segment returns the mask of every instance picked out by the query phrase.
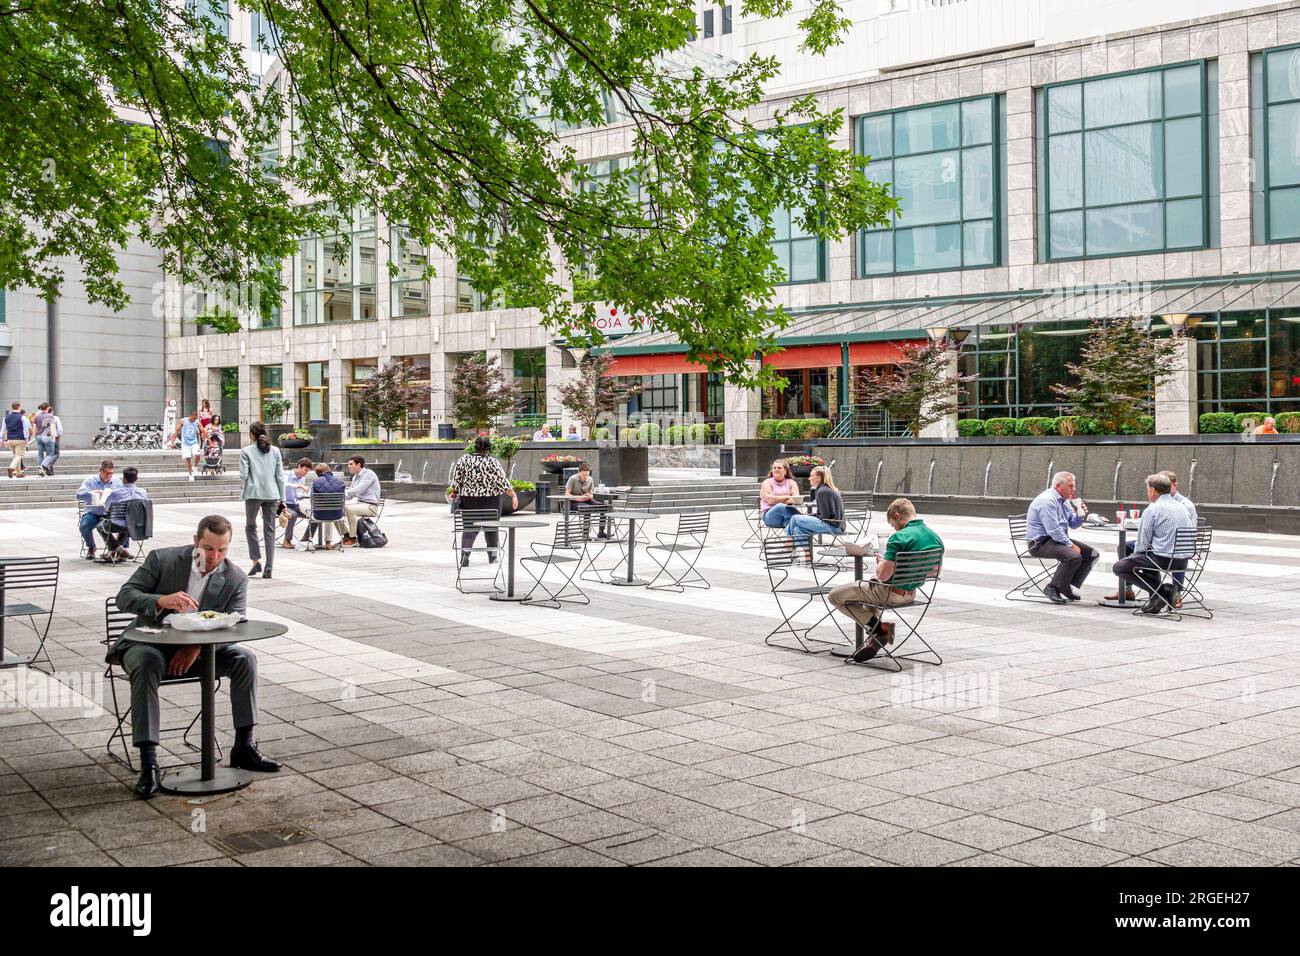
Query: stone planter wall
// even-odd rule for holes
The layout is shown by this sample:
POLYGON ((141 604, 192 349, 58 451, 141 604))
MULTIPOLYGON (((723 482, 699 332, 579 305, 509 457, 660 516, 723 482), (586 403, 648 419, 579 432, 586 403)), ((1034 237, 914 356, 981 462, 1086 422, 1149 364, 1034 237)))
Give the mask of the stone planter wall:
MULTIPOLYGON (((610 485, 648 485, 647 455, 644 447, 607 445, 603 447, 594 442, 554 442, 525 442, 514 459, 512 478, 535 482, 545 474, 540 459, 554 453, 579 456, 592 466, 593 477, 610 485)), ((445 487, 451 464, 464 453, 464 444, 458 443, 364 444, 354 445, 339 443, 329 448, 332 459, 342 462, 355 452, 368 460, 396 464, 400 461, 402 471, 411 474, 415 482, 445 487)), ((558 484, 562 476, 551 475, 544 478, 558 484)))

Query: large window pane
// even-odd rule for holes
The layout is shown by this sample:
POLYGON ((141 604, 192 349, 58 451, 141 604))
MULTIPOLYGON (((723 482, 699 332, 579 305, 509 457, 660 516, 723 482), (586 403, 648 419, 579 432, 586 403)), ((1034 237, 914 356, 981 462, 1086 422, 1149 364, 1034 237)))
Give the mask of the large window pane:
POLYGON ((903 223, 914 225, 958 220, 961 216, 961 185, 958 177, 959 155, 956 151, 911 158, 901 158, 895 161, 895 193, 901 205, 900 219, 903 223))
POLYGON ((991 146, 964 150, 962 156, 962 217, 967 218, 976 218, 984 216, 992 216, 994 207, 993 153, 991 146))
POLYGON ((870 157, 887 157, 892 155, 892 115, 886 114, 879 116, 871 116, 863 117, 859 125, 859 152, 870 157))
POLYGON ((896 230, 896 244, 897 268, 901 271, 935 270, 954 268, 961 266, 961 242, 962 232, 959 224, 896 230))
POLYGON ((1163 152, 1161 148, 1160 124, 1140 124, 1135 126, 1120 127, 1089 133, 1085 140, 1085 199, 1088 205, 1123 203, 1157 199, 1162 196, 1163 174, 1163 152))
POLYGON ((1164 194, 1169 197, 1201 195, 1203 191, 1203 176, 1201 120, 1197 117, 1168 121, 1165 126, 1166 181, 1164 194))
POLYGON ((1268 111, 1268 180, 1270 187, 1286 186, 1300 184, 1300 101, 1271 107, 1268 111))
POLYGON ((1081 134, 1068 134, 1051 137, 1049 145, 1049 174, 1050 210, 1076 208, 1083 206, 1083 155, 1081 134))
POLYGON ((1186 67, 1164 71, 1165 91, 1164 113, 1166 117, 1197 114, 1202 112, 1200 70, 1199 64, 1186 67))
POLYGON ((1087 255, 1124 254, 1163 247, 1163 229, 1161 205, 1156 203, 1091 209, 1087 211, 1087 255))
POLYGON ((959 109, 955 103, 938 106, 906 111, 895 114, 895 153, 900 156, 905 154, 952 148, 958 146, 959 109))
POLYGON ((862 237, 863 249, 863 274, 874 275, 889 273, 894 271, 893 252, 893 233, 888 231, 865 232, 862 237))
POLYGON ((962 144, 967 146, 993 143, 993 101, 988 99, 980 99, 962 103, 962 144))
POLYGON ((1052 213, 1049 219, 1050 244, 1054 255, 1060 257, 1083 256, 1083 214, 1079 212, 1067 212, 1065 213, 1052 213))
POLYGON ((1196 199, 1172 201, 1166 204, 1166 246, 1171 249, 1197 247, 1204 244, 1204 220, 1201 199, 1196 199))
POLYGON ((1081 100, 1082 92, 1079 84, 1050 88, 1048 92, 1048 132, 1054 133, 1078 130, 1081 126, 1082 111, 1081 100))
POLYGON ((1269 198, 1270 234, 1273 240, 1300 238, 1300 187, 1271 191, 1269 198))
POLYGON ((1292 99, 1300 99, 1300 47, 1291 50, 1271 51, 1267 54, 1267 78, 1269 103, 1292 99))
POLYGON ((992 220, 966 222, 963 226, 963 258, 965 266, 985 266, 994 264, 995 260, 994 233, 992 220))
POLYGON ((1084 110, 1085 126, 1091 128, 1136 122, 1159 118, 1161 109, 1160 73, 1155 71, 1094 80, 1084 84, 1084 110))
POLYGON ((820 266, 818 253, 819 243, 817 239, 803 239, 790 243, 790 265, 789 272, 790 280, 794 282, 815 281, 820 277, 820 266))

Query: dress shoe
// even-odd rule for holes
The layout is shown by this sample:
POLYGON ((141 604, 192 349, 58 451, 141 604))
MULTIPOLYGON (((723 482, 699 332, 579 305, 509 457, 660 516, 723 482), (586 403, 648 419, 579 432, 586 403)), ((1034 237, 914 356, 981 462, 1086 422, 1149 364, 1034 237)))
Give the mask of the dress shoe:
POLYGON ((1065 591, 1064 594, 1068 601, 1073 602, 1077 602, 1081 600, 1081 595, 1077 593, 1071 588, 1065 591))
POLYGON ((230 766, 234 768, 260 772, 275 772, 281 769, 281 764, 262 755, 255 744, 249 744, 241 747, 237 746, 231 749, 230 766))
POLYGON ((155 765, 144 765, 141 770, 138 780, 133 789, 135 796, 140 799, 149 799, 158 794, 161 789, 159 768, 155 765))
POLYGON ((248 577, 253 577, 261 573, 263 569, 262 565, 260 561, 255 561, 253 565, 248 572, 248 577))
POLYGON ((270 567, 267 567, 263 572, 262 577, 265 579, 272 579, 272 571, 270 567))
POLYGON ((281 544, 281 548, 287 550, 295 550, 294 544, 291 539, 286 538, 281 544))
MULTIPOLYGON (((1124 593, 1124 600, 1128 602, 1136 602, 1136 597, 1135 592, 1131 589, 1126 589, 1124 593)), ((1109 601, 1115 601, 1119 599, 1119 594, 1118 590, 1115 594, 1107 595, 1104 600, 1109 601)))
POLYGON ((1044 593, 1047 598, 1054 603, 1062 605, 1070 603, 1069 601, 1054 585, 1049 585, 1044 588, 1044 593))
POLYGON ((349 536, 344 536, 341 543, 345 547, 352 547, 357 546, 358 543, 357 538, 349 536))

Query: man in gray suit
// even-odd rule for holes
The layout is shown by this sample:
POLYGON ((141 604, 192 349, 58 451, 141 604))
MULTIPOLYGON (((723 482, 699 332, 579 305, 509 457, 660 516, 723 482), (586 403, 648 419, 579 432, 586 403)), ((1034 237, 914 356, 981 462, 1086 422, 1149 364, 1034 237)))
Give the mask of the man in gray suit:
MULTIPOLYGON (((120 590, 116 599, 119 608, 137 614, 135 625, 156 625, 169 614, 205 610, 244 614, 246 607, 247 576, 226 558, 232 535, 231 522, 219 515, 209 515, 200 521, 193 545, 153 550, 120 590)), ((140 752, 141 775, 134 792, 145 800, 160 790, 157 750, 160 722, 158 690, 164 675, 172 678, 187 675, 199 657, 200 647, 167 647, 119 639, 108 652, 107 660, 122 667, 130 676, 133 742, 140 752)), ((280 764, 261 755, 252 737, 257 718, 256 684, 257 676, 256 658, 247 648, 228 643, 216 649, 216 674, 229 679, 236 740, 229 765, 247 770, 268 772, 280 769, 280 764)))

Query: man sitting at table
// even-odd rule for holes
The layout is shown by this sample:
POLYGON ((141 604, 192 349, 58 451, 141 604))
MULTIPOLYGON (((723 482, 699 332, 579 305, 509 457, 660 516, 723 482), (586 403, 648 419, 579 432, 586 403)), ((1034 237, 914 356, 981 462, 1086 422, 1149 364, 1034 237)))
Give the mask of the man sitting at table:
POLYGON ((895 587, 889 583, 894 573, 898 557, 903 553, 945 547, 938 535, 917 517, 914 505, 907 498, 897 498, 886 509, 886 520, 894 530, 887 542, 883 557, 878 561, 873 579, 868 582, 858 581, 833 588, 827 598, 836 609, 852 618, 866 630, 867 639, 851 658, 858 663, 874 658, 882 644, 893 644, 895 624, 881 621, 880 616, 885 608, 906 606, 914 602, 916 585, 906 588, 895 587))
MULTIPOLYGON (((117 608, 137 614, 134 626, 155 626, 170 614, 209 610, 245 615, 247 575, 226 558, 232 535, 231 523, 220 515, 210 515, 200 520, 193 544, 153 550, 116 595, 117 608)), ((160 722, 158 689, 163 678, 186 676, 200 656, 200 646, 171 647, 120 639, 111 646, 105 660, 122 667, 130 677, 132 737, 140 753, 141 773, 133 792, 144 800, 159 793, 160 783, 157 756, 160 722)), ((222 644, 216 648, 216 675, 229 679, 229 693, 236 736, 230 755, 230 766, 251 771, 276 772, 282 765, 262 755, 253 740, 257 717, 257 662, 252 652, 236 644, 222 644)))
MULTIPOLYGON (((577 473, 570 478, 566 484, 563 497, 570 503, 569 507, 580 512, 589 511, 594 500, 594 480, 591 475, 591 467, 586 461, 579 463, 577 473)), ((583 532, 585 537, 590 537, 590 513, 583 517, 583 532)), ((602 522, 601 531, 605 528, 602 522)))
POLYGON ((107 516, 99 527, 106 540, 108 553, 106 560, 113 558, 122 559, 130 557, 128 547, 130 542, 125 503, 132 500, 148 500, 148 491, 138 484, 139 472, 134 466, 124 469, 122 477, 122 485, 111 490, 104 499, 104 506, 107 516))
POLYGON ((374 471, 365 466, 365 459, 359 455, 354 455, 349 458, 347 468, 352 480, 345 493, 345 517, 347 525, 347 533, 342 541, 345 546, 353 547, 358 545, 357 532, 359 520, 363 517, 376 517, 379 513, 379 506, 382 500, 381 484, 374 471))
POLYGON ((1173 606, 1178 599, 1177 586, 1172 583, 1157 587, 1162 571, 1184 569, 1191 552, 1177 548, 1177 530, 1196 529, 1196 524, 1185 507, 1171 497, 1172 485, 1164 474, 1153 474, 1146 479, 1148 499, 1151 503, 1142 515, 1133 554, 1116 562, 1112 568, 1123 585, 1138 587, 1152 595, 1143 608, 1144 613, 1157 614, 1167 605, 1173 606))
POLYGON ((1099 556, 1095 548, 1069 538, 1069 530, 1082 526, 1088 508, 1080 501, 1080 511, 1076 512, 1070 501, 1075 497, 1076 479, 1072 473, 1061 471, 1052 476, 1052 486, 1041 493, 1031 503, 1027 512, 1026 537, 1029 554, 1037 558, 1058 562, 1050 584, 1043 589, 1047 598, 1058 605, 1080 600, 1079 589, 1099 556))
POLYGON ((308 474, 312 474, 313 463, 310 458, 305 457, 298 460, 291 477, 285 481, 284 499, 285 511, 288 515, 283 539, 282 547, 290 550, 294 549, 293 534, 297 517, 310 518, 308 474))
POLYGON ((93 531, 108 513, 104 503, 108 493, 120 487, 122 482, 114 477, 114 462, 110 459, 103 460, 97 473, 86 478, 77 491, 76 498, 83 508, 78 520, 80 533, 87 549, 86 558, 92 561, 96 559, 96 544, 93 531))

